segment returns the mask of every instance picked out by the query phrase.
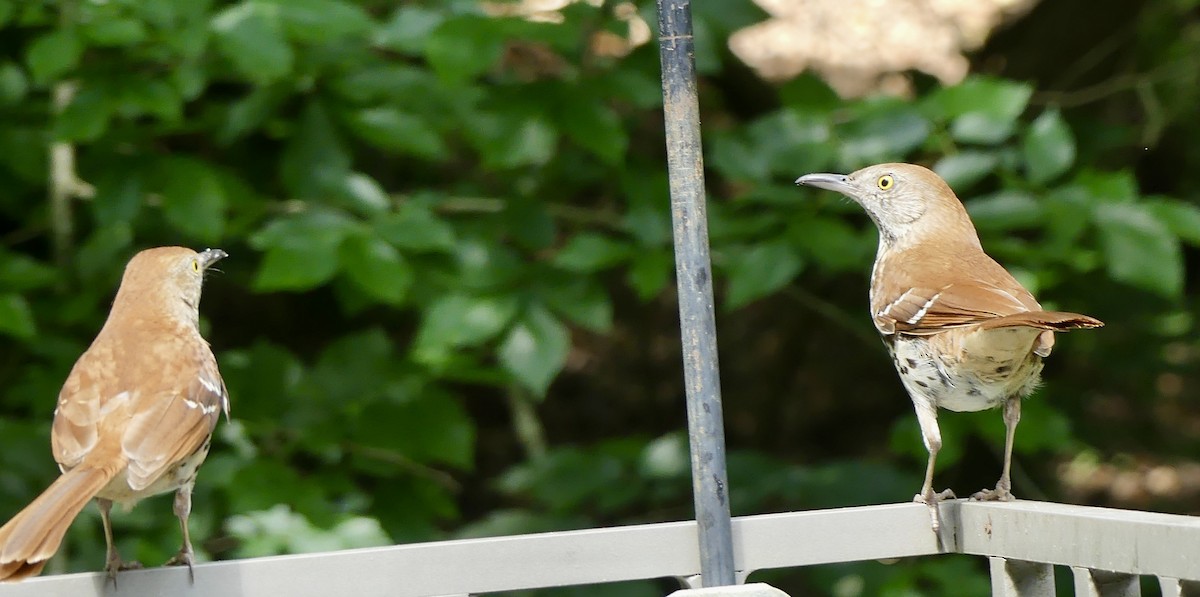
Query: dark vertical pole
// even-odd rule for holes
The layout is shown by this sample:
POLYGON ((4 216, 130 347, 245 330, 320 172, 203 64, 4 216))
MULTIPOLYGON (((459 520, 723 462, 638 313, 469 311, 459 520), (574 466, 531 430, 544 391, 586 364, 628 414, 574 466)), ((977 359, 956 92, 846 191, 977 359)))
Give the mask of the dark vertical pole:
POLYGON ((695 507, 699 533, 699 551, 703 587, 735 584, 716 335, 707 227, 698 103, 694 65, 694 47, 689 0, 657 0, 666 139, 685 380, 695 507))

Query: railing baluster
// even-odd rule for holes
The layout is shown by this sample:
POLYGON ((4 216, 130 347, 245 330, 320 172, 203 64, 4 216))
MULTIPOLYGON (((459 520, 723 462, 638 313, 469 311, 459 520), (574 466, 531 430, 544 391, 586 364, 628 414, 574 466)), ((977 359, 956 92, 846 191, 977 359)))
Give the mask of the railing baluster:
POLYGON ((1159 581, 1162 597, 1200 597, 1200 581, 1181 580, 1167 577, 1159 577, 1159 581))
POLYGON ((735 584, 735 575, 727 478, 711 268, 708 238, 698 100, 696 84, 690 0, 658 0, 658 7, 665 129, 671 210, 672 215, 688 422, 702 581, 704 587, 735 584))
POLYGON ((1135 575, 1123 574, 1099 570, 1094 570, 1083 567, 1072 567, 1074 582, 1075 597, 1140 597, 1140 590, 1139 577, 1135 575))
POLYGON ((1006 559, 999 557, 990 557, 991 583, 993 597, 1055 597, 1055 588, 1053 566, 1049 564, 1006 559))

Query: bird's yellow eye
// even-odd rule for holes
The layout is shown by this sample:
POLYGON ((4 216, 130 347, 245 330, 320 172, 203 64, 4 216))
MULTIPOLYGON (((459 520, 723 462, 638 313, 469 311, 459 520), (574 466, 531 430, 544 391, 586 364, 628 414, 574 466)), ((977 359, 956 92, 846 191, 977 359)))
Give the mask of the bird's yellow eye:
POLYGON ((894 179, 892 175, 882 175, 877 181, 877 185, 880 190, 886 191, 890 189, 894 186, 894 179))
POLYGON ((192 268, 195 272, 199 273, 201 271, 201 267, 198 260, 193 260, 192 263, 192 268))

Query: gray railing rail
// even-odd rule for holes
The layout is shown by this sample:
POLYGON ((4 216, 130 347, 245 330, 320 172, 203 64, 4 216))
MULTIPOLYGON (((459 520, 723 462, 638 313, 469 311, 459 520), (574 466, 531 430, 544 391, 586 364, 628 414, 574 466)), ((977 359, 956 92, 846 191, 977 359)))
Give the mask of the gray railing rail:
MULTIPOLYGON (((924 505, 908 503, 738 517, 731 524, 735 565, 739 582, 753 571, 833 563, 953 553, 991 557, 993 595, 1009 597, 1054 596, 1052 565, 1072 567, 1076 596, 1138 596, 1138 575, 1157 576, 1165 596, 1200 595, 1200 518, 1039 502, 987 503, 954 501, 943 503, 944 549, 940 553, 924 505)), ((117 592, 106 587, 103 573, 48 576, 0 587, 0 597, 88 597, 186 595, 201 597, 251 597, 353 595, 360 597, 442 597, 536 588, 673 577, 692 584, 698 583, 697 525, 692 521, 450 541, 207 563, 195 567, 195 584, 189 586, 186 569, 166 568, 122 572, 117 592)))

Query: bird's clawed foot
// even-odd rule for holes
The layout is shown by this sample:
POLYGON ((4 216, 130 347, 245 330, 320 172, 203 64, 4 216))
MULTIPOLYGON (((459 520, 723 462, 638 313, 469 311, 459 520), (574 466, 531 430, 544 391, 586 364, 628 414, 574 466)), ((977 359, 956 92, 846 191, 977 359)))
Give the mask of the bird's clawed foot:
POLYGON ((117 575, 120 571, 140 569, 143 568, 142 564, 136 561, 122 561, 114 549, 107 555, 105 569, 109 580, 115 589, 117 585, 117 575))
POLYGON ((930 488, 920 493, 916 494, 913 499, 914 502, 926 504, 929 508, 931 527, 937 539, 939 549, 942 549, 941 524, 938 503, 943 500, 957 498, 951 489, 947 489, 940 492, 935 492, 930 488))
POLYGON ((999 501, 1006 502, 1015 500, 1015 496, 1011 492, 1008 484, 1002 483, 998 483, 995 489, 985 489, 973 494, 970 499, 973 501, 999 501))
POLYGON ((913 501, 917 503, 921 503, 933 506, 940 501, 950 499, 956 499, 956 496, 952 490, 948 489, 935 493, 931 489, 923 493, 919 493, 914 496, 913 501))
POLYGON ((167 561, 163 566, 187 566, 189 574, 189 582, 194 582, 194 572, 193 568, 194 560, 194 554, 190 546, 183 546, 178 553, 167 561))

